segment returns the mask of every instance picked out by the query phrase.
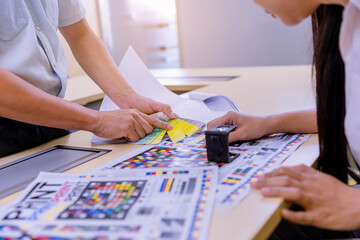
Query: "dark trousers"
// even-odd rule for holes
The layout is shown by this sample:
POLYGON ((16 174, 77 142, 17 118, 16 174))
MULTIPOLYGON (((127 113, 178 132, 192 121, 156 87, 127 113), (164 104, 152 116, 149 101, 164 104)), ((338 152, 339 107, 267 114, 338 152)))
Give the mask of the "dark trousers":
POLYGON ((276 229, 272 234, 268 240, 297 240, 297 239, 301 240, 332 239, 342 239, 355 238, 359 237, 358 231, 333 231, 321 229, 315 227, 298 225, 285 220, 282 220, 276 229))
MULTIPOLYGON (((310 226, 304 226, 293 223, 286 220, 282 220, 278 226, 269 238, 269 240, 295 240, 300 239, 298 240, 328 239, 339 239, 356 238, 360 238, 360 230, 350 231, 334 231, 322 229, 310 226)), ((301 208, 295 205, 290 208, 296 210, 300 210, 301 208)))
POLYGON ((34 125, 4 118, 0 117, 0 158, 26 149, 31 148, 49 141, 69 134, 68 130, 54 128, 34 125))

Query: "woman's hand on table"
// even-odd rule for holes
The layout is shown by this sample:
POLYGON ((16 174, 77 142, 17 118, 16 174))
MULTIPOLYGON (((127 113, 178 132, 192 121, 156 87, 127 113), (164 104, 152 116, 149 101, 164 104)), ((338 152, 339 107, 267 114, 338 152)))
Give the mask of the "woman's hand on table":
POLYGON ((321 228, 336 230, 353 230, 360 227, 360 190, 352 187, 348 186, 330 175, 322 173, 304 165, 290 167, 282 167, 262 176, 255 182, 251 183, 252 188, 260 190, 263 196, 268 197, 279 197, 291 202, 295 203, 303 207, 304 211, 294 211, 287 209, 282 209, 281 213, 284 218, 295 223, 305 225, 310 225, 321 228))
POLYGON ((236 126, 236 130, 229 134, 229 142, 241 140, 250 140, 259 138, 264 136, 268 134, 269 130, 266 123, 266 117, 261 117, 249 115, 242 113, 238 113, 231 111, 224 115, 208 123, 207 127, 209 130, 213 128, 218 125, 232 125, 236 126))

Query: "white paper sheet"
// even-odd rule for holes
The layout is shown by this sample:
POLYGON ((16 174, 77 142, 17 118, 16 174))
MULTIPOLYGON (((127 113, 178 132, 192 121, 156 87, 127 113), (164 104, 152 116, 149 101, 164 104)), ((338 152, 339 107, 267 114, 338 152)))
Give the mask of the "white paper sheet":
POLYGON ((47 173, 42 173, 29 185, 18 199, 12 204, 3 208, 0 214, 0 236, 18 238, 25 235, 32 239, 37 239, 49 237, 65 237, 69 239, 110 239, 206 239, 215 197, 218 171, 218 167, 206 167, 202 168, 180 168, 175 170, 167 168, 155 169, 137 169, 117 171, 106 171, 96 175, 78 175, 47 173))
POLYGON ((229 111, 241 112, 241 111, 237 104, 227 97, 222 95, 217 95, 200 92, 196 91, 193 91, 186 94, 181 95, 186 96, 190 99, 201 101, 205 103, 209 109, 213 112, 220 112, 220 114, 223 114, 229 111))
MULTIPOLYGON (((215 98, 211 98, 208 101, 212 109, 209 108, 206 103, 206 99, 209 99, 209 96, 203 100, 187 98, 188 97, 182 97, 172 92, 165 87, 155 78, 137 55, 132 47, 129 48, 124 56, 119 68, 122 75, 135 91, 139 94, 147 97, 159 102, 169 104, 176 113, 181 117, 201 121, 206 123, 225 114, 230 109, 236 111, 234 104, 230 99, 224 101, 224 97, 215 98)), ((108 96, 105 96, 101 106, 100 111, 106 111, 120 109, 108 96)), ((100 138, 94 135, 92 142, 94 144, 102 144, 118 142, 118 140, 100 138)))

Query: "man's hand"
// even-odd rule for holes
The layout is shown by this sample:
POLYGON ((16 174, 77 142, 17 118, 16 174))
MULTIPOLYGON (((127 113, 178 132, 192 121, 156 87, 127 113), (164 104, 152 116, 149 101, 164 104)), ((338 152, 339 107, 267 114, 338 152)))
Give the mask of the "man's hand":
POLYGON ((284 218, 293 222, 304 225, 311 225, 316 227, 334 230, 353 230, 360 227, 360 190, 346 185, 330 175, 322 173, 304 165, 292 167, 283 167, 265 175, 256 182, 251 183, 252 187, 260 190, 264 197, 280 197, 304 207, 304 211, 292 211, 288 209, 283 209, 281 213, 284 218))
POLYGON ((162 112, 171 119, 173 119, 179 116, 173 112, 170 106, 166 104, 160 103, 146 97, 133 93, 134 94, 129 94, 122 97, 122 100, 118 103, 122 109, 136 109, 143 113, 150 114, 158 112, 162 112))
POLYGON ((210 122, 209 122, 207 127, 209 130, 213 128, 218 125, 235 125, 237 129, 229 134, 229 142, 240 140, 250 140, 259 138, 267 135, 266 121, 264 117, 259 117, 247 115, 242 113, 238 113, 231 111, 225 115, 210 122))
POLYGON ((177 117, 168 105, 156 102, 140 95, 136 94, 132 88, 122 76, 102 41, 93 33, 85 18, 78 22, 68 26, 59 28, 62 34, 65 38, 71 48, 76 59, 84 70, 109 97, 119 106, 123 109, 137 109, 144 113, 151 114, 157 112, 163 112, 171 119, 177 117))
POLYGON ((142 138, 147 134, 151 133, 154 126, 164 129, 169 130, 173 128, 170 124, 166 123, 148 115, 137 110, 131 109, 120 109, 122 110, 110 111, 105 111, 97 112, 97 120, 95 125, 92 131, 96 135, 100 137, 111 138, 119 138, 123 137, 130 141, 137 141, 142 138))

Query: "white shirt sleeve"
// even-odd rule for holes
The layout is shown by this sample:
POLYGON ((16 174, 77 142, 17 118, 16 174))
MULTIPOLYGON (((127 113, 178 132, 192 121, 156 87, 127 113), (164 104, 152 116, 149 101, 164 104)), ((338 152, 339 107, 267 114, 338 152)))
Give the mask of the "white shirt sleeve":
POLYGON ((74 24, 84 18, 86 14, 86 11, 80 0, 58 0, 59 12, 59 23, 58 27, 62 27, 74 24))
POLYGON ((345 95, 346 113, 344 122, 345 126, 345 132, 350 149, 358 165, 360 166, 360 113, 359 109, 360 101, 360 49, 359 45, 360 39, 360 0, 350 0, 350 1, 344 11, 340 37, 340 48, 345 65, 345 74, 346 78, 345 83, 345 95))

